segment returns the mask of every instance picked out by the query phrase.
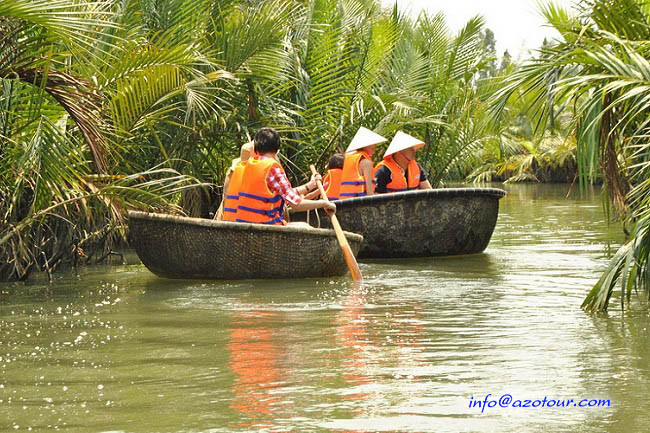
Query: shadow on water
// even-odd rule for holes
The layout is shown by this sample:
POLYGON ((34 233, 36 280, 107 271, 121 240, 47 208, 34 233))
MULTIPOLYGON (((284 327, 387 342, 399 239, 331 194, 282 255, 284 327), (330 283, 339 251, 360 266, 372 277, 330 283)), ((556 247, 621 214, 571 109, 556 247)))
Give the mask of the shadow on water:
POLYGON ((491 254, 481 253, 470 255, 395 259, 363 259, 360 263, 373 265, 373 271, 380 270, 385 270, 399 272, 417 273, 423 271, 428 271, 444 273, 451 273, 467 275, 488 275, 495 278, 499 277, 499 268, 495 258, 491 254))
POLYGON ((639 411, 639 402, 637 398, 650 388, 650 318, 648 304, 634 306, 638 311, 627 311, 622 314, 618 310, 611 313, 594 315, 590 319, 596 334, 585 333, 581 336, 583 340, 580 370, 584 376, 600 384, 599 390, 603 397, 609 399, 614 410, 609 421, 608 432, 646 431, 650 422, 650 414, 646 411, 639 411))
POLYGON ((229 305, 235 302, 267 304, 271 307, 287 304, 299 304, 312 301, 321 297, 332 291, 342 290, 352 284, 347 277, 342 277, 327 279, 271 280, 212 281, 202 280, 172 280, 153 277, 145 281, 145 299, 171 300, 176 298, 193 299, 199 307, 203 303, 210 305, 230 299, 229 305))

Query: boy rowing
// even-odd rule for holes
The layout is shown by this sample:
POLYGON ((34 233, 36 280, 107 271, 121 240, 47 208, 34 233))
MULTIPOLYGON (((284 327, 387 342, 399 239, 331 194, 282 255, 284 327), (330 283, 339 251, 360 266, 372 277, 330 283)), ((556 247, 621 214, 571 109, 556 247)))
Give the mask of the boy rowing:
POLYGON ((241 222, 277 225, 287 225, 283 213, 285 201, 296 212, 322 208, 329 213, 334 213, 337 205, 325 200, 312 200, 301 197, 317 189, 316 181, 320 179, 320 175, 313 175, 309 182, 296 188, 292 187, 282 166, 275 158, 280 148, 281 141, 278 132, 271 128, 261 128, 254 137, 254 154, 245 162, 239 164, 239 175, 233 174, 225 199, 233 203, 228 207, 224 206, 224 215, 235 210, 234 214, 229 218, 223 218, 241 222))

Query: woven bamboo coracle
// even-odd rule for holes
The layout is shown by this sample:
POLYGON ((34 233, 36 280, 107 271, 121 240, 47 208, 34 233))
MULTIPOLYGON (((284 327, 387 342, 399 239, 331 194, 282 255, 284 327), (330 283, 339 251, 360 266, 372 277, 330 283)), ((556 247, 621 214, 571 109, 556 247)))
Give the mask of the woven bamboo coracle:
MULTIPOLYGON (((364 258, 426 257, 480 253, 487 247, 496 224, 500 199, 506 195, 504 190, 492 188, 448 188, 446 189, 420 190, 397 193, 383 194, 337 201, 337 216, 343 229, 363 235, 364 241, 358 256, 364 258)), ((319 223, 326 228, 329 223, 328 218, 319 212, 319 223)), ((305 215, 295 214, 291 219, 298 220, 305 219, 305 215)), ((312 216, 309 224, 316 225, 317 219, 312 216)))
MULTIPOLYGON (((324 277, 338 276, 347 273, 347 266, 333 230, 317 229, 306 227, 280 226, 225 222, 204 219, 138 212, 129 212, 129 227, 132 243, 140 259, 149 270, 160 277, 173 278, 212 279, 258 279, 324 277)), ((345 233, 354 254, 358 253, 363 237, 357 234, 345 233)))

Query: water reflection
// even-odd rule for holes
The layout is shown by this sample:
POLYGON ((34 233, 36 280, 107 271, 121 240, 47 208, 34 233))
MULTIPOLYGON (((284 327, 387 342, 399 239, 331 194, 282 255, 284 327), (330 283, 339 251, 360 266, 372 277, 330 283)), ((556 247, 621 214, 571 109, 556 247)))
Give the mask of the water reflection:
MULTIPOLYGON (((357 401, 366 400, 370 395, 366 392, 359 392, 360 388, 370 382, 367 375, 368 363, 368 322, 363 311, 365 300, 357 288, 353 293, 343 299, 343 307, 336 317, 337 344, 346 349, 342 366, 343 370, 343 379, 346 384, 345 388, 354 390, 357 392, 347 393, 342 397, 346 400, 357 401)), ((358 409, 356 414, 361 414, 362 405, 355 405, 358 409)))
POLYGON ((268 428, 273 426, 273 416, 276 407, 280 400, 272 391, 280 380, 282 371, 279 360, 280 354, 273 328, 268 327, 267 322, 277 318, 278 314, 271 312, 258 311, 254 310, 236 312, 233 318, 229 341, 227 347, 230 354, 229 363, 230 368, 235 375, 235 381, 232 387, 234 394, 233 402, 229 406, 251 421, 232 425, 238 428, 247 427, 253 427, 257 429, 263 427, 268 428))
POLYGON ((608 432, 646 431, 650 422, 650 414, 646 411, 639 410, 640 402, 636 399, 650 388, 650 317, 647 311, 647 306, 643 304, 641 311, 628 312, 621 318, 618 314, 606 321, 603 315, 592 317, 592 323, 599 336, 596 340, 585 335, 585 340, 592 340, 582 348, 584 362, 583 367, 585 373, 602 384, 603 393, 611 400, 614 411, 609 422, 608 432))

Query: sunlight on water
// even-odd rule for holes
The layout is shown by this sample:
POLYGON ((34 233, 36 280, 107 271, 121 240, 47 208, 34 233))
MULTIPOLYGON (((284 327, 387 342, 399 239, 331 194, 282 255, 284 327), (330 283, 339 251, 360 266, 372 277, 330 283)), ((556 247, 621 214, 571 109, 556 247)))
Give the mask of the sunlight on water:
POLYGON ((0 286, 0 431, 154 432, 334 431, 338 432, 577 431, 642 431, 650 420, 644 405, 650 378, 647 313, 621 313, 614 305, 609 316, 589 316, 580 310, 580 303, 623 238, 619 226, 606 224, 597 193, 565 199, 566 186, 508 185, 509 195, 501 201, 500 217, 492 240, 484 254, 460 257, 362 261, 363 283, 357 286, 347 278, 313 280, 216 282, 161 280, 139 265, 91 268, 60 275, 52 286, 43 281, 0 286), (506 393, 519 400, 610 399, 611 407, 471 407, 471 401, 482 401, 488 393, 496 401, 506 393))

